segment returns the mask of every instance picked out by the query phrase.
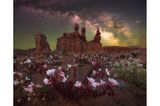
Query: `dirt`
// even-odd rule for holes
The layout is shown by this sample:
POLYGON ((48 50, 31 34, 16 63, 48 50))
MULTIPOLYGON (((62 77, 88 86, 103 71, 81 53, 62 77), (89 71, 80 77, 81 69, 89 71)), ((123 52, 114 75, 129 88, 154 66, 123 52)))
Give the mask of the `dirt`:
MULTIPOLYGON (((106 95, 82 99, 75 102, 76 101, 69 101, 65 99, 59 94, 57 94, 57 98, 53 99, 55 100, 49 101, 37 100, 37 102, 35 103, 30 102, 25 99, 18 103, 16 101, 17 100, 21 97, 23 97, 24 93, 22 89, 23 88, 14 88, 14 96, 15 102, 14 105, 17 106, 146 106, 146 91, 137 87, 133 85, 128 85, 127 87, 123 88, 115 88, 115 95, 113 96, 106 95)), ((77 75, 77 79, 79 80, 86 76, 89 70, 90 65, 89 64, 85 64, 78 67, 77 75)), ((44 76, 38 73, 36 73, 32 75, 33 82, 42 84, 44 76)), ((67 56, 63 56, 62 61, 62 66, 66 68, 66 64, 72 63, 73 57, 67 56)))

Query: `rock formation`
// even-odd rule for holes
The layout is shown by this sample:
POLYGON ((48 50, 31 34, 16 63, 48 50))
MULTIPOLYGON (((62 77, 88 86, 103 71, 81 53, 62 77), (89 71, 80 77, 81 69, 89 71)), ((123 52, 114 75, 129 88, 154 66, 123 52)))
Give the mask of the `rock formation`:
POLYGON ((86 31, 85 27, 82 27, 81 32, 81 39, 85 41, 86 41, 86 37, 85 33, 86 31))
POLYGON ((80 25, 76 24, 74 26, 74 32, 70 33, 64 33, 62 37, 61 35, 61 37, 57 39, 56 51, 63 53, 73 52, 76 53, 81 53, 89 51, 101 52, 102 50, 102 44, 100 42, 101 38, 99 28, 97 28, 97 31, 95 36, 93 40, 92 41, 88 41, 87 42, 85 33, 86 31, 85 27, 82 27, 81 31, 81 35, 79 32, 79 26, 80 25))
POLYGON ((94 37, 93 42, 101 43, 100 42, 101 38, 100 34, 101 34, 99 30, 99 28, 97 28, 97 31, 95 36, 94 37))
POLYGON ((36 35, 35 33, 35 39, 36 47, 34 53, 35 56, 43 55, 47 55, 51 53, 52 52, 46 38, 46 36, 41 33, 37 33, 36 35))

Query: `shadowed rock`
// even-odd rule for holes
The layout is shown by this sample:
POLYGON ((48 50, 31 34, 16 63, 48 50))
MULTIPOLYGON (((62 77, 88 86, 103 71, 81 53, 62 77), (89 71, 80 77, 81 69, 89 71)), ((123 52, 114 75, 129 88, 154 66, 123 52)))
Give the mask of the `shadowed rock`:
POLYGON ((47 55, 51 53, 52 52, 46 38, 46 36, 41 33, 37 33, 36 35, 35 33, 35 39, 36 47, 34 53, 35 56, 43 55, 47 55))

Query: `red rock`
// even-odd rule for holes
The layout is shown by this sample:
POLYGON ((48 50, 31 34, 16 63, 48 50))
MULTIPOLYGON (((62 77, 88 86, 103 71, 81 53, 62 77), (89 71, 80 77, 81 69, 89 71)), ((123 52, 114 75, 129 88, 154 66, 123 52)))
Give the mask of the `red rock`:
POLYGON ((86 39, 86 35, 85 34, 86 30, 85 27, 82 27, 81 32, 81 34, 78 32, 79 28, 78 24, 75 24, 74 28, 74 32, 70 33, 64 33, 62 37, 61 35, 61 37, 57 39, 56 51, 62 53, 74 52, 75 53, 81 53, 89 51, 101 52, 102 50, 102 44, 100 42, 101 38, 99 29, 97 27, 97 31, 95 36, 93 40, 88 42, 86 39))
POLYGON ((86 37, 85 33, 86 31, 85 27, 82 27, 81 32, 81 39, 85 41, 86 41, 86 37))
POLYGON ((46 36, 41 33, 37 33, 36 35, 35 33, 35 39, 36 47, 34 53, 34 55, 38 56, 41 55, 47 55, 51 53, 52 52, 46 38, 46 36))
POLYGON ((95 36, 94 37, 93 42, 101 43, 100 42, 101 38, 100 34, 101 34, 99 30, 99 28, 97 28, 97 31, 95 36))
POLYGON ((137 50, 141 51, 145 51, 147 49, 136 46, 130 46, 126 47, 120 46, 105 46, 104 48, 103 46, 103 51, 106 52, 112 52, 110 53, 115 52, 124 52, 135 51, 139 51, 137 50))

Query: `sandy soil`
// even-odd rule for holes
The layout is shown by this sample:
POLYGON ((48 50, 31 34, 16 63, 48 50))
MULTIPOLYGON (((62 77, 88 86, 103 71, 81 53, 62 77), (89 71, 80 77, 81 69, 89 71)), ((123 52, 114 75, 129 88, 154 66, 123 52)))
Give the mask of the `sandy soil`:
MULTIPOLYGON (((109 96, 107 95, 95 97, 82 99, 76 102, 72 101, 68 101, 65 99, 59 94, 57 94, 56 98, 52 99, 54 100, 48 102, 48 101, 37 100, 37 101, 35 104, 27 101, 28 100, 24 100, 19 103, 15 102, 17 101, 14 102, 15 106, 146 106, 146 91, 139 88, 133 85, 128 85, 128 87, 120 89, 120 88, 117 89, 116 87, 115 92, 115 96, 109 96)), ((88 64, 84 65, 80 66, 82 67, 78 67, 77 75, 78 79, 82 79, 84 75, 85 76, 86 76, 89 70, 88 70, 90 66, 91 65, 88 64)), ((41 74, 36 73, 32 75, 33 81, 34 83, 38 83, 42 84, 43 79, 43 75, 42 77, 41 74)), ((23 95, 23 90, 19 88, 14 88, 14 98, 15 100, 23 95)), ((62 66, 64 66, 67 64, 72 62, 73 57, 69 56, 63 56, 62 61, 62 66)), ((145 59, 143 57, 141 58, 145 59)), ((142 60, 144 61, 146 60, 142 60)))

